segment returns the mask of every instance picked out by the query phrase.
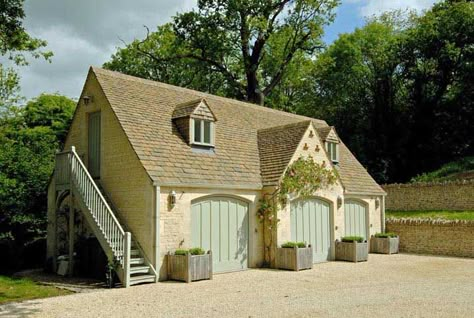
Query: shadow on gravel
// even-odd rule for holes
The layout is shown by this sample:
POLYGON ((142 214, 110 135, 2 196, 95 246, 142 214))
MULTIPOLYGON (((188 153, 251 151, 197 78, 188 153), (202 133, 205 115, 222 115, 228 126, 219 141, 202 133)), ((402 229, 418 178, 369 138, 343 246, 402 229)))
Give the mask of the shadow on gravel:
POLYGON ((37 309, 31 308, 38 302, 28 301, 27 302, 23 302, 11 303, 3 305, 0 305, 0 317, 4 318, 9 317, 7 318, 14 317, 29 317, 34 314, 39 312, 39 310, 37 309))

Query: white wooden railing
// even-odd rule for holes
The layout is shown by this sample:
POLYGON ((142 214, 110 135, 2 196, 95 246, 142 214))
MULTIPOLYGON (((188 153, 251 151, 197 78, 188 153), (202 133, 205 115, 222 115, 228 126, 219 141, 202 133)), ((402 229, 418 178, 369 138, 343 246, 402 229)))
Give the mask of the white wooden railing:
MULTIPOLYGON (((73 145, 70 152, 65 152, 57 155, 61 157, 67 156, 70 170, 69 174, 71 185, 75 187, 89 211, 96 224, 101 231, 104 239, 106 240, 115 258, 120 264, 123 270, 123 283, 127 288, 129 283, 130 269, 131 234, 124 231, 101 192, 77 153, 73 145)), ((57 158, 63 165, 65 160, 57 158)), ((63 171, 60 176, 65 176, 63 171)))

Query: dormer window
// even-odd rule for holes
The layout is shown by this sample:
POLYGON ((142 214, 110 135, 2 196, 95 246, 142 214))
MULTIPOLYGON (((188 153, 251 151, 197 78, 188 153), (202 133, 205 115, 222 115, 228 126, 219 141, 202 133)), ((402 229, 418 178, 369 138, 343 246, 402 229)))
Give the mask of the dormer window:
POLYGON ((217 120, 205 99, 201 98, 202 99, 193 100, 177 105, 173 112, 172 119, 177 129, 180 133, 184 141, 190 145, 193 149, 206 150, 212 150, 215 144, 215 123, 217 120))
POLYGON ((333 163, 338 163, 339 161, 339 153, 338 144, 334 142, 331 142, 327 141, 326 144, 326 149, 329 157, 333 163))
POLYGON ((191 136, 192 144, 203 146, 213 146, 214 144, 213 140, 214 132, 214 123, 209 120, 200 119, 196 118, 191 118, 191 131, 193 135, 191 136))

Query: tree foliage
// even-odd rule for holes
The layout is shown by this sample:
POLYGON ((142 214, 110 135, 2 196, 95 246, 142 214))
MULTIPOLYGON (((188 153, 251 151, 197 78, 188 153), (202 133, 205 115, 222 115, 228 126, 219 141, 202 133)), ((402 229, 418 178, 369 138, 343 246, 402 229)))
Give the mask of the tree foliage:
POLYGON ((24 108, 23 115, 24 122, 27 127, 48 127, 54 134, 60 146, 61 147, 65 140, 68 129, 77 103, 67 97, 55 94, 42 94, 39 96, 29 101, 24 108))
POLYGON ((19 78, 18 74, 11 68, 4 68, 0 63, 0 121, 4 120, 9 117, 13 116, 16 110, 16 106, 21 99, 20 93, 19 78))
POLYGON ((23 25, 23 21, 25 17, 24 7, 23 9, 24 0, 2 0, 0 3, 0 56, 8 55, 9 59, 13 60, 15 64, 22 65, 27 64, 27 59, 24 53, 28 52, 35 58, 43 57, 48 59, 52 56, 52 52, 40 50, 46 46, 46 41, 33 37, 27 33, 23 25))
POLYGON ((75 103, 64 96, 43 94, 29 102, 13 116, 9 116, 0 122, 0 240, 11 242, 15 250, 21 251, 25 244, 45 235, 47 210, 47 187, 54 165, 54 157, 64 140, 66 131, 71 121, 75 103))
POLYGON ((145 64, 152 73, 139 71, 148 78, 167 81, 173 84, 179 84, 186 80, 189 87, 200 89, 205 84, 200 79, 208 77, 211 81, 210 92, 246 100, 257 103, 263 103, 263 99, 267 96, 280 84, 295 58, 302 53, 312 57, 315 51, 323 47, 321 39, 323 32, 323 26, 331 22, 334 17, 333 11, 340 1, 334 0, 230 0, 226 1, 214 0, 199 0, 198 9, 177 15, 174 19, 173 23, 159 27, 157 32, 148 35, 144 41, 135 41, 114 55, 111 62, 105 64, 105 67, 124 72, 137 70, 128 63, 145 64), (181 76, 170 74, 175 66, 181 76))
POLYGON ((472 124, 474 120, 473 89, 474 3, 466 1, 445 1, 435 5, 431 10, 420 16, 398 12, 387 14, 377 19, 372 19, 363 27, 349 34, 343 34, 316 60, 301 90, 302 102, 297 105, 297 112, 325 119, 336 126, 340 135, 379 182, 407 181, 414 175, 430 170, 456 158, 473 154, 472 124))

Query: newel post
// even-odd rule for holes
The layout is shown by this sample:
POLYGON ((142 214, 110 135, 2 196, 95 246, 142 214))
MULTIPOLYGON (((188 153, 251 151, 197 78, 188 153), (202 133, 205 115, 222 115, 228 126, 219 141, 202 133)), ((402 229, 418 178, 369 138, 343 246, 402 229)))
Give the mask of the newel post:
POLYGON ((131 244, 131 233, 129 232, 125 232, 124 241, 123 262, 123 283, 125 288, 128 288, 130 285, 130 264, 131 244))

